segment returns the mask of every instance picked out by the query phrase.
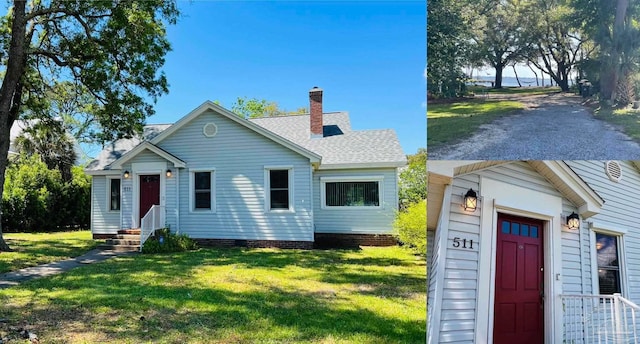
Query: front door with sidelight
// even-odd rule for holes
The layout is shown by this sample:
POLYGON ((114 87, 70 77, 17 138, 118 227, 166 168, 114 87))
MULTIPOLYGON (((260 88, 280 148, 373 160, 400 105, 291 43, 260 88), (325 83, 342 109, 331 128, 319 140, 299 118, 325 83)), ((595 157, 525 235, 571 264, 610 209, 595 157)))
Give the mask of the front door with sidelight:
POLYGON ((494 320, 494 344, 509 343, 535 344, 544 343, 544 299, 543 290, 544 272, 543 239, 543 221, 521 217, 502 214, 498 214, 496 264, 494 320))

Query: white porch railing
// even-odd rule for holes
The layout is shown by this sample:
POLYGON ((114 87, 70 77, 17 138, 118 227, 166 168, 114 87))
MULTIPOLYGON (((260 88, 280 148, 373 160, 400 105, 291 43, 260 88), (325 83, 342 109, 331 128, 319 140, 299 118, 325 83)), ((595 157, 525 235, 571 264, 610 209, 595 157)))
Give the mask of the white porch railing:
POLYGON ((608 295, 585 295, 575 294, 573 295, 561 295, 563 306, 563 319, 564 331, 563 335, 564 343, 613 343, 617 344, 628 343, 639 343, 640 326, 640 306, 624 298, 620 294, 608 295))
POLYGON ((144 244, 149 237, 154 234, 155 230, 160 229, 164 227, 165 210, 165 206, 153 205, 141 220, 141 225, 140 252, 144 244))

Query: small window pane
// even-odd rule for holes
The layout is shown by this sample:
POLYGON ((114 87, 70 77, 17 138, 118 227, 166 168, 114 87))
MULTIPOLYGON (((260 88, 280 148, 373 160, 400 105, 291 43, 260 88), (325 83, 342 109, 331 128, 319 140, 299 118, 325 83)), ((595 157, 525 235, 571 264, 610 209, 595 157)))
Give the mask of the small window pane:
POLYGON ((533 225, 529 228, 531 229, 531 233, 530 236, 534 238, 538 238, 538 227, 533 225))
POLYGON ((211 209, 211 193, 209 192, 196 192, 195 197, 195 208, 198 209, 211 209))
POLYGON ((110 188, 110 210, 111 210, 115 211, 120 210, 120 186, 121 180, 119 179, 110 179, 111 183, 110 188))
POLYGON ((598 271, 598 275, 600 294, 606 295, 610 295, 616 293, 620 293, 620 285, 619 283, 620 279, 619 274, 619 270, 615 270, 599 269, 598 271))
POLYGON ((520 224, 518 223, 512 223, 511 232, 511 234, 518 235, 520 235, 520 224))
POLYGON ((270 173, 270 185, 272 189, 276 188, 283 189, 287 189, 288 187, 288 170, 271 170, 270 173))
POLYGON ((210 189, 211 185, 211 172, 196 172, 195 175, 195 188, 196 190, 201 189, 210 189))
POLYGON ((525 224, 522 224, 521 229, 521 235, 524 236, 529 236, 529 225, 525 224))
POLYGON ((288 190, 272 190, 271 193, 271 209, 288 209, 289 207, 288 190))
POLYGON ((509 234, 510 232, 510 222, 502 220, 502 233, 509 234))
POLYGON ((379 206, 379 186, 377 181, 373 182, 336 182, 326 183, 325 186, 326 206, 379 206))

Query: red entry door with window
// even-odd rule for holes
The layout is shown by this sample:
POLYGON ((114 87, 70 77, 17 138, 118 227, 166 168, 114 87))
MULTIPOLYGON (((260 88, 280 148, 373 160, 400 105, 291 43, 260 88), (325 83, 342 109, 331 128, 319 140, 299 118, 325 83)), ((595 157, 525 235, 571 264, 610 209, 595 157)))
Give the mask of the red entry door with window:
POLYGON ((544 334, 543 285, 544 277, 543 268, 544 264, 543 255, 543 222, 538 220, 501 214, 498 214, 496 266, 494 321, 494 344, 506 343, 539 344, 544 343, 544 334))
POLYGON ((160 205, 160 175, 140 175, 139 178, 140 191, 139 202, 139 210, 140 208, 139 216, 141 220, 153 205, 160 205))

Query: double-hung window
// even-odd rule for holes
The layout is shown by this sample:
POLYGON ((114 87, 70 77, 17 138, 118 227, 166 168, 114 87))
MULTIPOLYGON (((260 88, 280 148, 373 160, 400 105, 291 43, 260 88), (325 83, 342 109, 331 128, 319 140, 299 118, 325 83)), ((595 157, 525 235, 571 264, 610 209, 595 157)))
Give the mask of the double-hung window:
POLYGON ((292 183, 293 175, 293 169, 289 167, 265 167, 265 181, 266 211, 293 211, 293 187, 292 183))
POLYGON ((209 169, 205 170, 190 170, 191 180, 191 210, 197 212, 215 212, 215 173, 213 169, 209 169))
POLYGON ((616 293, 621 293, 621 280, 619 236, 595 232, 596 244, 596 255, 598 276, 599 294, 608 295, 616 293))
POLYGON ((110 181, 109 182, 109 195, 108 199, 109 205, 109 211, 119 211, 121 204, 121 179, 117 178, 110 178, 106 180, 110 181))
POLYGON ((357 207, 362 208, 372 208, 370 209, 380 208, 382 204, 382 177, 321 177, 321 204, 322 208, 343 208, 345 209, 357 207))

